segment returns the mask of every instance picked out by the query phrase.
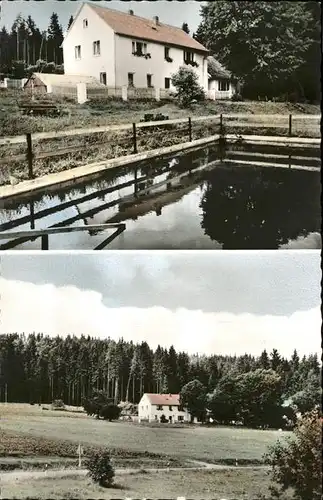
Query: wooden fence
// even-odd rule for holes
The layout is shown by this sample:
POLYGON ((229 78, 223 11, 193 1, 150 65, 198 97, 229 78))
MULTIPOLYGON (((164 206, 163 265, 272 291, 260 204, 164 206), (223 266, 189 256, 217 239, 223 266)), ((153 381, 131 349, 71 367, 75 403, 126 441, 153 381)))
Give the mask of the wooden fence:
MULTIPOLYGON (((26 152, 22 154, 16 154, 0 157, 0 165, 5 165, 14 162, 21 162, 26 161, 28 166, 28 179, 34 179, 33 164, 35 160, 58 157, 80 151, 80 144, 46 151, 35 152, 33 146, 35 142, 50 139, 55 140, 61 138, 83 136, 108 132, 129 131, 131 135, 133 154, 138 153, 138 132, 144 129, 149 132, 149 138, 155 133, 149 131, 152 127, 159 129, 166 128, 172 128, 172 134, 180 133, 187 137, 187 141, 192 142, 194 134, 193 124, 214 122, 218 128, 218 134, 222 135, 226 133, 226 128, 235 128, 242 129, 250 127, 265 128, 284 128, 290 138, 300 124, 309 123, 308 131, 315 127, 318 131, 321 115, 263 115, 237 114, 225 115, 221 114, 180 119, 103 126, 69 130, 63 130, 55 132, 40 132, 32 134, 0 138, 0 146, 6 146, 26 144, 26 152), (174 130, 172 127, 178 125, 183 127, 174 130)), ((97 142, 87 146, 87 148, 108 145, 109 141, 97 142)), ((276 143, 281 142, 277 136, 276 143)), ((318 139, 314 140, 312 144, 316 144, 318 139)), ((295 142, 299 140, 294 136, 295 142)), ((273 142, 276 137, 272 137, 273 142)), ((123 137, 121 141, 126 141, 123 137)))

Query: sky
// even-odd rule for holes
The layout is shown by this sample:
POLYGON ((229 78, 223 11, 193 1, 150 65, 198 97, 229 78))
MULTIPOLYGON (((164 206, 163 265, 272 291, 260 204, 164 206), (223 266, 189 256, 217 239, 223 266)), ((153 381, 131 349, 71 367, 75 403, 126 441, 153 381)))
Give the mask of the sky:
MULTIPOLYGON (((148 1, 103 0, 91 2, 106 7, 126 12, 130 9, 134 11, 134 14, 143 17, 152 18, 156 15, 160 17, 160 22, 176 26, 181 27, 183 22, 187 22, 192 34, 197 28, 200 22, 199 14, 201 2, 193 0, 177 1, 162 0, 148 1)), ((32 0, 28 1, 24 0, 0 0, 2 6, 1 11, 0 26, 5 25, 8 30, 10 30, 16 16, 19 12, 24 17, 31 16, 41 30, 45 30, 48 25, 50 16, 53 12, 57 13, 64 30, 66 29, 70 16, 75 14, 81 1, 75 0, 32 0)))
POLYGON ((108 252, 65 254, 46 252, 33 254, 16 252, 2 255, 0 279, 1 307, 0 333, 42 332, 51 335, 83 334, 103 338, 123 339, 139 342, 146 341, 154 350, 158 344, 193 354, 260 354, 265 347, 269 352, 276 347, 283 356, 290 357, 295 347, 301 354, 320 353, 321 338, 320 285, 320 251, 304 251, 248 252, 137 252, 108 252))

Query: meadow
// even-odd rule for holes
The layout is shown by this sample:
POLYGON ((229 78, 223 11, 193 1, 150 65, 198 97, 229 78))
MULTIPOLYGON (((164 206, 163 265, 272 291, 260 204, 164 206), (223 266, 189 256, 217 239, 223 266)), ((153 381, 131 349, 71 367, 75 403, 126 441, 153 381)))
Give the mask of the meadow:
MULTIPOLYGON (((148 473, 143 471, 125 475, 116 475, 115 484, 110 488, 103 488, 92 483, 89 478, 76 475, 67 477, 62 477, 35 479, 7 481, 2 481, 2 493, 4 498, 54 499, 112 499, 131 498, 135 499, 152 498, 174 499, 181 496, 191 499, 216 500, 262 500, 269 499, 269 477, 262 470, 248 469, 249 470, 191 471, 166 471, 155 473, 148 473)), ((288 493, 281 500, 291 499, 288 493)))
MULTIPOLYGON (((167 424, 163 427, 152 427, 139 424, 118 421, 108 422, 89 417, 82 413, 49 410, 45 411, 38 406, 7 404, 0 404, 1 430, 4 436, 20 436, 21 440, 32 439, 40 443, 42 439, 47 445, 41 453, 46 454, 53 453, 49 443, 57 444, 57 449, 53 455, 71 456, 69 451, 60 451, 61 447, 56 443, 64 443, 74 449, 80 441, 85 448, 90 447, 105 447, 130 453, 147 453, 170 456, 176 458, 200 460, 212 463, 229 463, 236 459, 242 463, 259 463, 268 446, 272 444, 279 438, 285 437, 289 433, 272 430, 258 430, 241 428, 190 426, 179 428, 167 424)), ((2 457, 13 453, 15 448, 17 453, 19 439, 14 447, 10 446, 10 439, 2 438, 0 442, 0 453, 2 457)), ((28 446, 23 445, 20 450, 21 454, 28 456, 28 446)), ((33 455, 39 453, 37 446, 33 445, 33 455)))

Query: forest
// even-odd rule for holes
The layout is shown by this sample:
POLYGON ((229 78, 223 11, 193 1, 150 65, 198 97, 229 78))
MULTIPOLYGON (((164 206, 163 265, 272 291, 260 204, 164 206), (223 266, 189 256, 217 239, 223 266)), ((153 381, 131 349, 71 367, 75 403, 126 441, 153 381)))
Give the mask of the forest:
POLYGON ((300 357, 295 349, 289 360, 285 358, 275 348, 268 354, 265 349, 258 358, 249 354, 241 356, 203 355, 190 355, 185 352, 177 352, 173 346, 167 349, 159 345, 154 351, 146 342, 136 344, 122 340, 100 339, 87 336, 76 337, 72 335, 52 337, 41 334, 22 334, 13 333, 0 336, 0 401, 19 402, 50 403, 57 399, 63 400, 65 404, 81 406, 84 399, 90 397, 97 391, 102 391, 116 403, 123 401, 138 403, 144 392, 157 393, 179 393, 188 383, 200 384, 217 407, 232 403, 234 397, 239 398, 243 392, 249 401, 262 396, 267 390, 269 398, 280 404, 287 400, 293 401, 300 411, 308 411, 320 404, 321 392, 321 367, 316 354, 300 357))
MULTIPOLYGON (((63 53, 61 45, 64 39, 63 30, 57 14, 53 12, 50 18, 47 30, 41 31, 30 15, 25 20, 19 13, 17 16, 9 32, 4 26, 0 32, 0 74, 14 78, 23 78, 33 72, 41 69, 45 72, 50 73, 63 73, 63 53)), ((73 21, 72 15, 67 26, 69 28, 73 21)))

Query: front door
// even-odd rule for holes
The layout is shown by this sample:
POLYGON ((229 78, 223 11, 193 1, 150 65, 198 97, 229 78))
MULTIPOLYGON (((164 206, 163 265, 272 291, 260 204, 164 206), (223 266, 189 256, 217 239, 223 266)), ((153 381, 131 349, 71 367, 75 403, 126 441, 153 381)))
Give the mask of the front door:
POLYGON ((100 72, 100 83, 105 84, 103 85, 107 85, 107 77, 106 72, 102 72, 101 74, 100 72))

